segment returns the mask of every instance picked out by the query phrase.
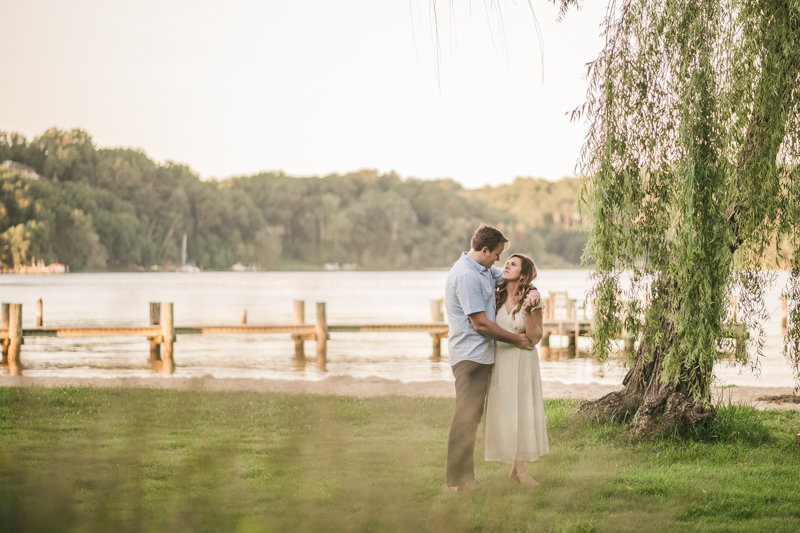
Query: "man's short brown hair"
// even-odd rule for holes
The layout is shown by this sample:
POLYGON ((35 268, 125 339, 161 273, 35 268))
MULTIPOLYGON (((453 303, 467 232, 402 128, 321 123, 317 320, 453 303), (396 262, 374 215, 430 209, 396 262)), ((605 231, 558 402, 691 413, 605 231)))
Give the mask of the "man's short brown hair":
POLYGON ((494 227, 486 224, 481 224, 474 234, 471 240, 471 246, 474 251, 481 251, 485 246, 491 251, 497 250, 498 246, 509 241, 501 231, 494 227))

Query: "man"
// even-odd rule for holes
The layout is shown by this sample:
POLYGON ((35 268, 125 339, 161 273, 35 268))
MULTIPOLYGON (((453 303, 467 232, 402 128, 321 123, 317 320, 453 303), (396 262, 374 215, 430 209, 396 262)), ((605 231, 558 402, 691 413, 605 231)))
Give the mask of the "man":
MULTIPOLYGON (((504 330, 495 323, 496 308, 495 287, 502 279, 502 271, 493 265, 505 250, 509 241, 497 228, 482 224, 473 235, 469 252, 463 252, 448 274, 445 291, 445 304, 449 327, 448 345, 450 362, 456 381, 456 408, 448 440, 447 483, 449 489, 463 493, 474 480, 474 467, 473 460, 476 431, 482 417, 487 391, 489 373, 494 363, 495 341, 502 341, 526 350, 533 350, 534 346, 524 333, 516 334, 504 330)), ((525 305, 536 305, 540 297, 538 291, 533 290, 528 295, 525 305)))

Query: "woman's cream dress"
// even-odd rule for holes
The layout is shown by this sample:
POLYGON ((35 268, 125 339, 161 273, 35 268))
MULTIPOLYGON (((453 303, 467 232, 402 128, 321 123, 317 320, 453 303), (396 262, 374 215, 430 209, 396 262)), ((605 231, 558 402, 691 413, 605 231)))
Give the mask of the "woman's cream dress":
MULTIPOLYGON (((484 430, 484 451, 486 460, 512 463, 516 460, 534 461, 549 451, 542 387, 539 366, 538 350, 526 351, 509 344, 496 342, 495 366, 491 373, 487 400, 484 430)), ((503 305, 497 314, 497 325, 508 331, 515 333, 524 333, 523 311, 521 309, 513 319, 503 305)))

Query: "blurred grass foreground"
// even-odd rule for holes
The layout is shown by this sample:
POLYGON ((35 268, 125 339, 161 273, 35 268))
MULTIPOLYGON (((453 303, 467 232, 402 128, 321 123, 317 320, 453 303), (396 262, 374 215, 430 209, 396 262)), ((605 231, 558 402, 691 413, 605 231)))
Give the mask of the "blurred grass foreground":
POLYGON ((134 532, 232 531, 245 533, 289 531, 796 531, 800 530, 800 447, 793 442, 800 425, 798 411, 758 411, 748 406, 721 406, 717 424, 690 434, 642 441, 629 438, 623 425, 597 425, 576 418, 574 401, 547 401, 551 453, 529 468, 542 487, 533 490, 506 482, 508 466, 484 462, 476 449, 477 476, 483 483, 470 495, 450 493, 444 486, 446 439, 453 407, 453 399, 391 397, 361 398, 266 393, 95 388, 0 388, 0 527, 1 531, 134 532))

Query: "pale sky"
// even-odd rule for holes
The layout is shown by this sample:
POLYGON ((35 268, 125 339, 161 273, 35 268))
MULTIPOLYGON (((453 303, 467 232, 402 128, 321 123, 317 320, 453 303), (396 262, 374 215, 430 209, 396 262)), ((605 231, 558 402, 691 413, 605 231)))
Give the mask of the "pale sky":
POLYGON ((587 86, 585 64, 595 58, 601 47, 600 27, 606 6, 605 1, 587 0, 580 11, 573 10, 558 24, 556 8, 544 0, 532 0, 544 45, 544 73, 533 19, 526 0, 502 1, 502 29, 491 0, 456 1, 455 13, 450 13, 450 0, 436 2, 440 41, 440 67, 437 75, 430 0, 52 0, 1 0, 0 7, 0 130, 21 132, 30 139, 52 126, 87 129, 98 147, 139 147, 157 161, 172 160, 189 165, 205 179, 280 169, 291 175, 322 175, 368 168, 398 172, 402 177, 453 178, 468 187, 509 183, 518 175, 556 179, 573 174, 587 125, 570 123, 566 112, 583 103, 587 86))

